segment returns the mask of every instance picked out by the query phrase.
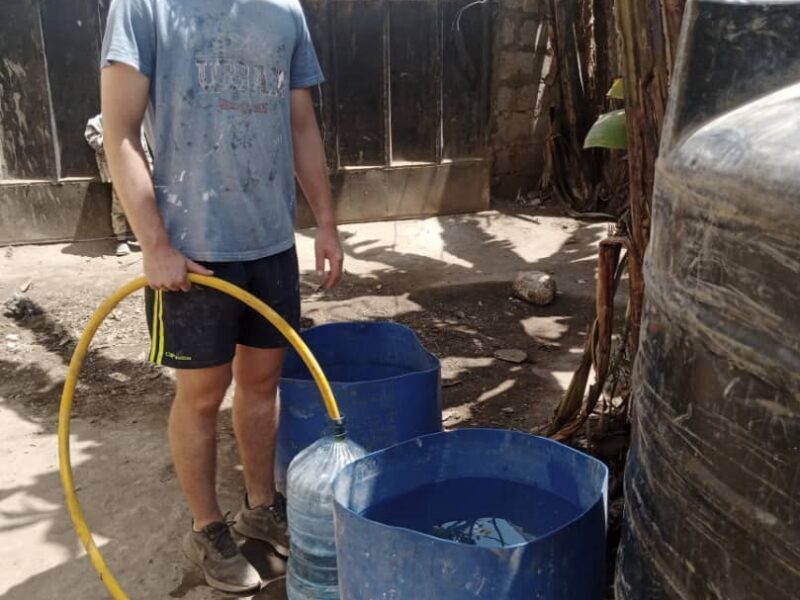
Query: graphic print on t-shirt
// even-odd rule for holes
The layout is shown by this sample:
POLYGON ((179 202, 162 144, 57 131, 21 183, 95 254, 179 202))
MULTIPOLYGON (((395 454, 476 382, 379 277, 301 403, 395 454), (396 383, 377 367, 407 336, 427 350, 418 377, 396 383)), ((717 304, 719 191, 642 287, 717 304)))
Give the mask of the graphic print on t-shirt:
MULTIPOLYGON (((287 88, 286 70, 274 66, 270 69, 266 65, 242 60, 213 57, 197 57, 195 63, 198 85, 201 94, 222 94, 235 92, 275 99, 285 98, 287 88)), ((225 98, 220 98, 217 105, 219 111, 237 111, 245 114, 269 112, 270 106, 266 101, 258 102, 225 98)))

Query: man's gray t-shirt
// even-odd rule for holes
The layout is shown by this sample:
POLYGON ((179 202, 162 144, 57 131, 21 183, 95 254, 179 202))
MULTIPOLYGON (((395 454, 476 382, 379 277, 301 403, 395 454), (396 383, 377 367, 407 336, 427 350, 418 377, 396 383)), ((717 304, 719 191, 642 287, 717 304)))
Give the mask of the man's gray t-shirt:
POLYGON ((254 260, 282 252, 294 245, 295 191, 289 89, 317 86, 323 79, 299 0, 112 0, 103 46, 102 65, 119 62, 131 65, 150 79, 150 105, 148 111, 148 136, 154 155, 154 186, 162 218, 174 247, 194 260, 222 262, 254 260))

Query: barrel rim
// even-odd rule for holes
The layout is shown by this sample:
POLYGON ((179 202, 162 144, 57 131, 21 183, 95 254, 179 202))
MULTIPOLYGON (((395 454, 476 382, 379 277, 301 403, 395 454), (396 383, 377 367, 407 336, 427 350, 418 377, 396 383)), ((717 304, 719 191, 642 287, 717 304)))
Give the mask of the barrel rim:
MULTIPOLYGON (((326 329, 337 329, 357 327, 367 328, 385 328, 389 327, 403 330, 411 335, 419 346, 427 361, 431 365, 427 368, 416 370, 394 376, 366 380, 362 382, 338 381, 334 378, 328 378, 332 386, 343 386, 356 384, 373 384, 392 381, 405 378, 422 375, 428 375, 441 371, 441 360, 426 348, 420 339, 415 330, 403 324, 393 321, 347 321, 319 324, 304 330, 300 334, 304 341, 311 346, 306 337, 310 333, 326 329)), ((307 383, 314 384, 312 377, 283 376, 283 371, 278 383, 286 382, 296 385, 302 385, 307 383)), ((292 356, 296 356, 296 351, 289 347, 286 361, 292 356)))

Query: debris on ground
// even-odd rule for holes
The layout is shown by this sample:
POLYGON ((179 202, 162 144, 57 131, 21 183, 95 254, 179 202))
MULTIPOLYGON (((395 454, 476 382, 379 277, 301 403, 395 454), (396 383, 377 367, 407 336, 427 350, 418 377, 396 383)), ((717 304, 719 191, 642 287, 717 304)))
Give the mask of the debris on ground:
POLYGON ((593 441, 592 454, 604 461, 609 461, 617 459, 624 456, 630 444, 630 431, 620 431, 604 435, 593 441))
POLYGON ((16 292, 13 296, 6 300, 3 306, 3 312, 4 316, 17 320, 26 320, 42 313, 40 307, 24 295, 16 292))
POLYGON ((459 385, 463 383, 463 379, 446 379, 442 381, 442 387, 445 388, 453 387, 459 385))
POLYGON ((531 191, 526 193, 522 193, 522 189, 518 189, 516 197, 516 203, 531 208, 537 208, 542 206, 544 202, 544 198, 542 198, 541 193, 537 191, 531 191))
POLYGON ((525 362, 528 357, 525 351, 517 349, 499 349, 494 354, 495 358, 507 362, 518 364, 525 362))
POLYGON ((516 412, 514 408, 512 407, 505 407, 501 409, 502 412, 506 414, 513 414, 516 412))
POLYGON ((20 292, 25 293, 29 291, 32 286, 34 280, 30 279, 20 286, 20 292))
POLYGON ((556 294, 556 282, 549 274, 539 271, 528 271, 519 273, 512 287, 514 294, 518 297, 532 303, 541 306, 549 305, 554 299, 556 294))

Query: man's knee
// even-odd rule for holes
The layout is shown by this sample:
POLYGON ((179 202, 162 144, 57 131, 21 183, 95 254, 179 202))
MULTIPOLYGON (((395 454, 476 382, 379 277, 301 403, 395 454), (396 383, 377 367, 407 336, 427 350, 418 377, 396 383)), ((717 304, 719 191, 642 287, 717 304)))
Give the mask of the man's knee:
POLYGON ((269 396, 276 393, 279 381, 280 372, 275 373, 262 371, 238 371, 235 376, 236 389, 248 396, 254 395, 261 396, 269 396))
POLYGON ((284 353, 284 350, 259 350, 250 348, 244 349, 240 348, 234 361, 233 372, 234 377, 238 389, 247 394, 269 395, 274 393, 277 388, 280 377, 284 353))
POLYGON ((194 410, 201 413, 217 413, 233 377, 230 364, 207 369, 187 370, 177 370, 177 400, 194 410))

